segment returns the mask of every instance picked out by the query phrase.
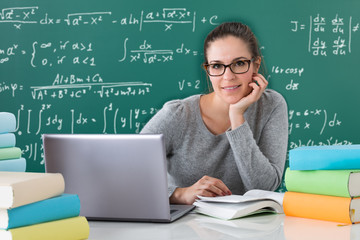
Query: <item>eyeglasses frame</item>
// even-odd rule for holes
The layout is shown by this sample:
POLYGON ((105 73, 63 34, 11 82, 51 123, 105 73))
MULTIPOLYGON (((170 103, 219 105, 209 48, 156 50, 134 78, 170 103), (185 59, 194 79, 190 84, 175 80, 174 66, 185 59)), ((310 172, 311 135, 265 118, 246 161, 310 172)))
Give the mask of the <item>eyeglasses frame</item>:
POLYGON ((250 68, 250 63, 254 61, 255 61, 255 57, 254 57, 250 59, 243 59, 245 60, 240 59, 240 60, 248 63, 248 68, 245 72, 237 73, 233 72, 233 71, 230 66, 236 62, 233 62, 229 64, 225 65, 226 64, 220 64, 220 63, 218 64, 224 66, 224 70, 222 74, 216 75, 211 75, 208 70, 208 67, 212 64, 208 64, 204 63, 203 66, 203 67, 208 75, 214 77, 225 75, 223 74, 226 72, 226 68, 229 67, 229 69, 230 69, 232 73, 237 74, 243 74, 248 72, 250 68))

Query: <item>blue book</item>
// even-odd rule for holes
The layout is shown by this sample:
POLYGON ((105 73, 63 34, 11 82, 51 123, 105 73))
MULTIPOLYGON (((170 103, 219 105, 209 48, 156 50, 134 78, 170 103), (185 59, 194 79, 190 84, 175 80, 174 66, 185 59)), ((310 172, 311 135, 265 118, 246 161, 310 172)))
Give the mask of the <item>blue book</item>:
POLYGON ((289 165, 291 170, 337 170, 356 169, 360 169, 360 145, 333 145, 329 146, 308 146, 296 148, 289 151, 289 165))
POLYGON ((17 172, 25 172, 26 170, 26 160, 23 158, 18 158, 20 159, 16 159, 2 160, 0 162, 0 171, 17 172))
POLYGON ((4 133, 0 134, 0 148, 4 148, 15 147, 16 141, 15 134, 13 133, 4 133))
POLYGON ((14 114, 7 112, 0 112, 0 133, 3 133, 14 132, 16 128, 16 119, 14 114))
POLYGON ((26 205, 10 209, 0 209, 0 229, 11 229, 19 227, 26 226, 52 221, 68 218, 79 216, 80 212, 80 201, 78 196, 74 194, 62 194, 62 195, 44 200, 26 205))

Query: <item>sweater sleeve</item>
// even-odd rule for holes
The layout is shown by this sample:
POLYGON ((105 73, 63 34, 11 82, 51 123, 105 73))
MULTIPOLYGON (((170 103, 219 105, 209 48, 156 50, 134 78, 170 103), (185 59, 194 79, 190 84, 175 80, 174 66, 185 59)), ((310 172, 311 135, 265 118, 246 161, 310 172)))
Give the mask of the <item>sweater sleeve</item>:
POLYGON ((236 164, 238 168, 239 174, 242 180, 246 191, 253 189, 276 190, 281 183, 286 159, 288 136, 288 129, 287 106, 285 100, 281 97, 273 109, 262 130, 258 143, 254 138, 253 133, 247 121, 237 128, 226 133, 235 158, 236 164))
MULTIPOLYGON (((177 141, 182 138, 180 130, 183 124, 182 118, 183 114, 183 110, 184 106, 182 105, 180 100, 174 100, 164 104, 163 108, 153 116, 150 120, 144 127, 139 134, 164 134, 165 145, 166 149, 167 160, 168 162, 173 152, 174 146, 174 141, 177 141)), ((170 197, 178 186, 173 185, 168 182, 168 193, 170 197)))
POLYGON ((148 122, 140 132, 142 134, 163 134, 165 139, 167 154, 171 151, 173 141, 179 134, 178 128, 180 127, 181 123, 181 118, 183 107, 180 100, 174 100, 166 103, 164 105, 148 122))

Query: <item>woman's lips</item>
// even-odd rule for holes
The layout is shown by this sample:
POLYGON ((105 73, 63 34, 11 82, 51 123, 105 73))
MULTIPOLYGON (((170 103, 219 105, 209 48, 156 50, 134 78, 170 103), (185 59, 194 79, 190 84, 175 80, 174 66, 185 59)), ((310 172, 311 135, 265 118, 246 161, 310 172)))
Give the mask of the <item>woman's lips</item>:
POLYGON ((237 85, 233 86, 230 86, 222 87, 222 89, 227 90, 234 90, 240 87, 242 85, 237 85))

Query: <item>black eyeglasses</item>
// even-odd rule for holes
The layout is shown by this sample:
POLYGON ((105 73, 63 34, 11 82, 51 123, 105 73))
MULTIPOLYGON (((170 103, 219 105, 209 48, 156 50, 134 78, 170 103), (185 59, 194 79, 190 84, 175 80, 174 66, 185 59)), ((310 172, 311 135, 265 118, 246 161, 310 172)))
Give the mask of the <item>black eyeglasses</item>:
POLYGON ((254 61, 256 59, 254 58, 253 58, 249 60, 247 59, 240 59, 235 61, 230 64, 227 65, 218 63, 209 64, 205 64, 203 65, 205 69, 209 76, 220 76, 224 74, 226 70, 227 67, 229 67, 231 71, 235 74, 242 74, 248 72, 248 71, 250 67, 250 63, 254 61))

